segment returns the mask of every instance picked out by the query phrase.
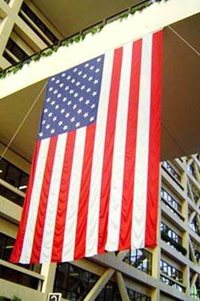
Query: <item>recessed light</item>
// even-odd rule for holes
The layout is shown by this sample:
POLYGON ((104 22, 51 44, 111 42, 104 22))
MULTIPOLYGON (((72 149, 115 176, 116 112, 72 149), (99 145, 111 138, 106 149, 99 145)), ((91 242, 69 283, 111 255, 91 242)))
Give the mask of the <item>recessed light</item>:
POLYGON ((19 190, 23 190, 23 189, 27 188, 27 185, 21 185, 23 186, 19 186, 19 190))

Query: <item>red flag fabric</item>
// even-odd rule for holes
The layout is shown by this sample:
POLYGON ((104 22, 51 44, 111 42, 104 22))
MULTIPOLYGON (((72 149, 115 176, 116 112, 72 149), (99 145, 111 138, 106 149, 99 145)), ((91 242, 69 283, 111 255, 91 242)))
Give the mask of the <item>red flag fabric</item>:
POLYGON ((160 115, 161 79, 162 31, 151 33, 137 41, 131 42, 50 78, 48 84, 38 137, 34 153, 29 183, 24 205, 22 217, 14 249, 11 258, 11 262, 32 263, 38 263, 70 261, 87 256, 92 256, 103 252, 156 246, 160 147, 160 115))

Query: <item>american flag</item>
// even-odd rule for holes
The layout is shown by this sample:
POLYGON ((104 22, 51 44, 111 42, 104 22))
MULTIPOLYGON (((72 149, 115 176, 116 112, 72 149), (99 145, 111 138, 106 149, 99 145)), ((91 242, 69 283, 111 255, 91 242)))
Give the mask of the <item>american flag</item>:
POLYGON ((11 258, 12 262, 31 263, 38 263, 70 261, 75 259, 102 253, 106 251, 113 251, 156 246, 156 239, 159 171, 160 119, 162 32, 150 33, 140 40, 127 43, 120 48, 115 49, 54 76, 49 79, 47 87, 45 104, 43 109, 40 127, 34 153, 30 178, 21 221, 17 238, 11 258))

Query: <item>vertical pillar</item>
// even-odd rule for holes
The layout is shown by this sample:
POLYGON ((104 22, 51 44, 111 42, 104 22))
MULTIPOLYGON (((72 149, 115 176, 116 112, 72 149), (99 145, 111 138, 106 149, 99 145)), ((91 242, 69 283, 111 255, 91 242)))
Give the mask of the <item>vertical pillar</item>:
POLYGON ((42 292, 44 293, 48 293, 53 292, 53 288, 54 284, 56 269, 56 264, 42 264, 42 268, 41 273, 45 278, 45 279, 42 286, 42 292))

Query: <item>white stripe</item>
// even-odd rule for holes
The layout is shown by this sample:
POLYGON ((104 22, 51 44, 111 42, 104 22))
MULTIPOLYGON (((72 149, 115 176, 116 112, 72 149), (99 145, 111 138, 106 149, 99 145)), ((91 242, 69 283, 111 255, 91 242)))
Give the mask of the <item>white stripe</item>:
POLYGON ((141 67, 140 84, 139 98, 138 119, 137 138, 136 143, 136 154, 134 187, 133 206, 132 224, 131 243, 132 248, 143 248, 145 241, 145 228, 146 218, 147 188, 148 166, 149 140, 150 113, 151 87, 151 67, 152 45, 152 34, 146 35, 143 40, 142 49, 141 67))
POLYGON ((76 131, 76 137, 74 149, 74 153, 70 181, 69 194, 68 199, 67 212, 65 228, 64 237, 63 249, 62 256, 62 261, 70 261, 74 259, 74 253, 76 234, 76 229, 78 213, 79 198, 80 192, 81 179, 83 162, 84 156, 84 152, 86 132, 86 127, 82 127, 76 131))
POLYGON ((101 92, 99 102, 98 112, 96 124, 96 129, 94 147, 92 168, 91 175, 90 193, 89 197, 88 210, 87 229, 86 236, 86 256, 91 256, 97 254, 98 236, 98 232, 99 224, 98 226, 99 217, 100 197, 101 191, 102 173, 104 150, 105 139, 106 133, 106 127, 107 115, 109 100, 109 94, 110 90, 112 69, 113 61, 113 51, 106 53, 104 60, 104 65, 102 77, 101 92))
POLYGON ((46 213, 44 229, 43 238, 41 249, 40 262, 46 263, 50 261, 51 259, 52 247, 54 235, 56 218, 58 201, 59 199, 60 185, 62 173, 64 157, 65 155, 65 150, 67 137, 67 133, 58 136, 58 137, 55 154, 52 174, 47 205, 47 209, 46 213))
POLYGON ((23 263, 30 263, 30 259, 31 257, 35 226, 37 217, 39 203, 40 201, 40 197, 43 180, 46 163, 49 145, 50 140, 49 138, 41 141, 41 143, 38 156, 36 172, 35 173, 34 180, 31 197, 29 211, 27 220, 27 224, 24 238, 22 250, 20 258, 19 262, 23 263))
POLYGON ((129 95, 130 79, 131 69, 132 47, 132 43, 127 43, 123 48, 123 55, 121 75, 119 93, 117 114, 114 145, 113 161, 112 166, 111 187, 109 208, 108 229, 108 234, 106 246, 106 250, 113 251, 118 249, 119 238, 121 217, 121 209, 123 189, 124 162, 125 154, 127 123, 128 111, 129 103, 129 95))

